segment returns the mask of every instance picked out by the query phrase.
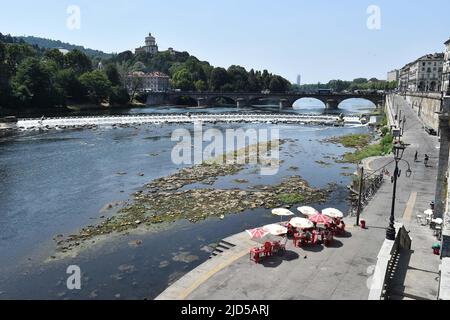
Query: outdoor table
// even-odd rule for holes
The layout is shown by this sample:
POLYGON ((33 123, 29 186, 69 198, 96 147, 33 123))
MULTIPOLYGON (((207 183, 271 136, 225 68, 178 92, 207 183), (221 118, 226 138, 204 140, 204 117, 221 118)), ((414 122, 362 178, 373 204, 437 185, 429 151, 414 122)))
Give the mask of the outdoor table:
POLYGON ((250 252, 250 259, 252 262, 252 260, 256 262, 254 263, 259 263, 260 259, 260 255, 264 253, 264 249, 258 248, 252 248, 250 252))
POLYGON ((274 241, 276 242, 272 242, 273 252, 276 253, 281 252, 279 251, 284 251, 285 249, 285 245, 281 244, 281 242, 279 241, 274 241))

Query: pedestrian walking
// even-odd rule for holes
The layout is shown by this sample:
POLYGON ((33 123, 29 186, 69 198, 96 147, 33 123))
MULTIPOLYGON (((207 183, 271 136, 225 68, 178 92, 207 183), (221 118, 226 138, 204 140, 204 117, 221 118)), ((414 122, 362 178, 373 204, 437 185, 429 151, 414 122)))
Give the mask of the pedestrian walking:
POLYGON ((429 156, 426 154, 425 153, 424 161, 425 167, 428 167, 429 156))
POLYGON ((415 154, 414 158, 414 162, 417 162, 418 160, 418 151, 416 151, 415 154))

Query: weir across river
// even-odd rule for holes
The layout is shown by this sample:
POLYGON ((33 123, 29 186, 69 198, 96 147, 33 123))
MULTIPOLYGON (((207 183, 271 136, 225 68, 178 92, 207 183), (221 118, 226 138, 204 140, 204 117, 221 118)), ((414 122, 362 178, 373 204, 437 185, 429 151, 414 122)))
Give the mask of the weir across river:
POLYGON ((352 115, 342 117, 338 115, 291 114, 260 114, 256 113, 248 114, 200 114, 176 114, 154 115, 116 116, 99 116, 75 117, 20 119, 17 123, 17 128, 21 130, 60 129, 78 127, 101 126, 112 126, 131 125, 152 124, 189 123, 200 122, 211 123, 266 123, 270 124, 283 123, 288 123, 337 126, 350 125, 362 125, 360 116, 352 115))

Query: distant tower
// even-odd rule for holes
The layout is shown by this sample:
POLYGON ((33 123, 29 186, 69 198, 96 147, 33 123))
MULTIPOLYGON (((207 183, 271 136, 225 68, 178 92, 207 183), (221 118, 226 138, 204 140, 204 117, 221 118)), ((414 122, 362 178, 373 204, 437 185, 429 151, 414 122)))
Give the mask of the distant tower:
POLYGON ((298 75, 297 78, 297 85, 300 86, 301 84, 301 75, 298 75))

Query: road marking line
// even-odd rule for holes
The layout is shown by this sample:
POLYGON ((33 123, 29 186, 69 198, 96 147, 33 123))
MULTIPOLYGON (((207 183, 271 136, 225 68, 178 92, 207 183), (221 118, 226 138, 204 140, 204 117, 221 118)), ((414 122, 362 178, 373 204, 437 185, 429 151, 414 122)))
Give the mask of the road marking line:
POLYGON ((201 276, 188 288, 182 292, 179 296, 179 300, 184 300, 196 289, 214 275, 220 271, 227 267, 233 263, 237 260, 249 254, 249 249, 245 249, 247 250, 240 252, 233 256, 229 259, 224 262, 223 262, 216 267, 201 276))
POLYGON ((403 217, 403 219, 407 221, 411 221, 411 219, 414 207, 416 202, 417 196, 417 192, 412 192, 406 206, 405 211, 403 217))

